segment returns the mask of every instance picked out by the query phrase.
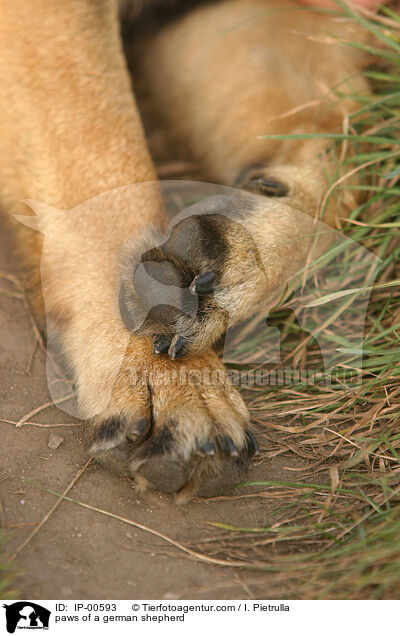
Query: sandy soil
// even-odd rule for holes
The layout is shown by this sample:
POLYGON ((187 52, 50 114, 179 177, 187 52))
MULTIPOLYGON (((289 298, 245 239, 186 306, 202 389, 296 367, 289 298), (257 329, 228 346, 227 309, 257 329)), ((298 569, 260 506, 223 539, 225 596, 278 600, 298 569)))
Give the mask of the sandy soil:
MULTIPOLYGON (((276 598, 285 590, 270 587, 269 577, 199 562, 155 536, 67 501, 62 501, 31 540, 20 551, 15 561, 22 573, 18 583, 21 598, 40 599, 180 599, 276 598)), ((65 490, 88 459, 83 440, 83 426, 53 406, 30 419, 36 422, 60 427, 50 428, 27 425, 20 428, 0 420, 1 440, 0 463, 0 519, 10 538, 6 551, 12 553, 20 547, 57 501, 55 496, 24 480, 29 479, 60 493, 65 490), (65 439, 56 450, 49 449, 49 436, 55 433, 65 439)), ((74 498, 151 527, 185 544, 201 541, 217 532, 206 522, 215 521, 248 526, 268 524, 273 520, 272 507, 265 499, 228 497, 210 501, 200 500, 181 507, 175 505, 170 496, 153 491, 139 497, 131 480, 118 477, 96 464, 89 464, 69 494, 74 498)), ((14 421, 50 399, 46 381, 44 353, 39 349, 35 352, 32 367, 28 370, 34 339, 30 320, 20 300, 0 292, 0 418, 14 421)), ((261 463, 248 474, 250 478, 293 480, 296 473, 285 470, 284 466, 299 466, 299 458, 286 454, 261 463)), ((11 255, 10 234, 0 225, 0 270, 18 274, 18 265, 11 255)), ((0 278, 0 289, 15 293, 15 287, 0 278)))

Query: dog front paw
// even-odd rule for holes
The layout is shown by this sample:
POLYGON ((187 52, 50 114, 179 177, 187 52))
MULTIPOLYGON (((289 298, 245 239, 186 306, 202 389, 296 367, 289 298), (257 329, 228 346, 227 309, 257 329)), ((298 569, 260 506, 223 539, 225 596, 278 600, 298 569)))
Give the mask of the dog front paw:
POLYGON ((139 339, 135 338, 136 346, 127 356, 127 360, 118 377, 110 406, 105 413, 95 419, 91 447, 91 452, 102 464, 123 475, 139 475, 159 490, 177 494, 177 501, 185 502, 194 494, 209 496, 220 494, 239 481, 247 466, 249 458, 257 451, 257 443, 249 428, 248 412, 240 396, 232 385, 221 362, 213 352, 172 363, 167 357, 156 358, 153 353, 143 351, 139 339))

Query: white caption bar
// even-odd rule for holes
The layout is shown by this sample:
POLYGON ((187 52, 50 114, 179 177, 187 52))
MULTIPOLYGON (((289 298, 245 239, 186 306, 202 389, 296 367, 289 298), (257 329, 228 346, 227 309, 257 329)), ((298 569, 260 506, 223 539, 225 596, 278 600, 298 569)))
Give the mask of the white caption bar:
POLYGON ((213 633, 223 633, 216 630, 233 629, 235 634, 254 628, 264 628, 263 634, 271 633, 283 635, 332 636, 363 631, 367 633, 382 633, 397 623, 400 609, 400 601, 305 601, 251 600, 232 601, 196 600, 175 601, 171 600, 107 601, 39 601, 21 600, 8 602, 3 605, 3 615, 0 621, 1 634, 13 633, 17 636, 29 636, 30 630, 35 630, 37 636, 44 634, 115 634, 121 635, 128 634, 187 634, 187 630, 211 629, 213 633))

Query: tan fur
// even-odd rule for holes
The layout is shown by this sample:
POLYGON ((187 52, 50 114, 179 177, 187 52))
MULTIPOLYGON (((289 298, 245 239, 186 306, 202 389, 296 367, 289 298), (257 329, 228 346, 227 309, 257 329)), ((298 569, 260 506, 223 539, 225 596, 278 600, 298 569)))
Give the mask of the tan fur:
MULTIPOLYGON (((149 227, 162 228, 167 222, 120 41, 117 3, 113 0, 64 1, 33 0, 14 3, 0 0, 0 193, 3 211, 30 214, 23 198, 45 203, 38 213, 40 232, 18 226, 17 241, 29 278, 28 286, 34 310, 44 324, 44 313, 55 329, 76 382, 82 417, 94 418, 95 429, 107 418, 125 414, 129 420, 149 415, 149 385, 132 386, 131 374, 163 373, 171 378, 172 388, 162 384, 154 387, 152 398, 157 429, 173 419, 177 453, 186 458, 196 451, 196 440, 225 433, 240 446, 249 417, 241 399, 230 383, 177 383, 174 379, 177 368, 200 370, 205 375, 224 371, 215 353, 204 351, 179 362, 154 357, 149 339, 130 334, 119 315, 117 300, 122 253, 128 241, 140 243, 149 227), (45 308, 41 299, 39 269, 41 264, 45 308), (130 189, 114 189, 145 182, 154 183, 130 189), (41 263, 42 233, 45 246, 41 263)), ((343 119, 355 107, 350 98, 337 102, 332 90, 348 76, 356 90, 367 90, 358 73, 362 61, 357 51, 332 43, 332 32, 348 38, 352 24, 301 10, 296 4, 281 0, 227 0, 201 7, 130 50, 139 79, 179 153, 197 162, 205 178, 232 186, 246 167, 259 163, 266 174, 290 185, 288 197, 270 203, 268 215, 262 208, 248 220, 250 232, 272 257, 268 260, 269 289, 258 287, 253 298, 243 292, 235 309, 238 320, 264 295, 274 298, 281 288, 281 274, 290 259, 292 274, 302 267, 310 242, 297 240, 309 232, 309 223, 290 209, 294 208, 315 218, 325 187, 324 172, 331 170, 325 142, 267 142, 258 138, 262 134, 341 132, 343 119), (287 241, 288 233, 297 241, 298 249, 287 241), (304 107, 294 114, 287 114, 303 103, 304 107)), ((236 282, 235 258, 244 248, 239 235, 228 237, 232 250, 225 281, 228 287, 236 282)), ((220 471, 217 460, 196 466, 192 483, 198 484, 206 474, 220 471)), ((200 338, 197 350, 209 347, 223 327, 218 323, 209 337, 200 338)), ((324 221, 333 225, 336 209, 329 207, 324 221)))

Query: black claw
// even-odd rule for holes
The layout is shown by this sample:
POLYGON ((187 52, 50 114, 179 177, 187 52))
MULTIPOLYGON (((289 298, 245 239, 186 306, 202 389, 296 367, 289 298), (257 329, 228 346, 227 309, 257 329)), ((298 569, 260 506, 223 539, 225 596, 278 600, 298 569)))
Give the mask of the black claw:
POLYGON ((168 351, 170 344, 170 339, 166 336, 163 334, 156 334, 154 338, 154 354, 156 355, 160 355, 168 352, 168 351))
POLYGON ((288 187, 284 184, 278 181, 270 179, 261 178, 259 181, 259 188, 262 193, 270 196, 283 197, 288 195, 288 187))
POLYGON ((258 455, 259 453, 259 447, 256 439, 252 432, 248 429, 246 431, 246 439, 248 454, 249 456, 258 455))
POLYGON ((228 455, 232 457, 237 457, 239 456, 239 452, 237 448, 232 439, 228 436, 221 438, 220 443, 223 452, 228 455))
POLYGON ((246 185, 250 189, 254 189, 267 196, 276 197, 283 197, 288 195, 288 187, 283 183, 274 179, 267 178, 263 177, 255 177, 246 185))
POLYGON ((209 456, 213 456, 215 453, 215 446, 213 442, 209 440, 200 445, 198 450, 198 454, 209 456))
POLYGON ((190 290, 192 294, 196 295, 206 295, 211 293, 214 291, 215 275, 213 272, 208 271, 195 277, 190 286, 190 290))
POLYGON ((168 351, 169 357, 173 360, 179 359, 185 354, 185 350, 186 340, 183 336, 174 336, 168 351))
POLYGON ((132 441, 136 441, 144 435, 150 428, 150 424, 146 418, 143 418, 138 421, 132 424, 127 430, 126 437, 132 441))

